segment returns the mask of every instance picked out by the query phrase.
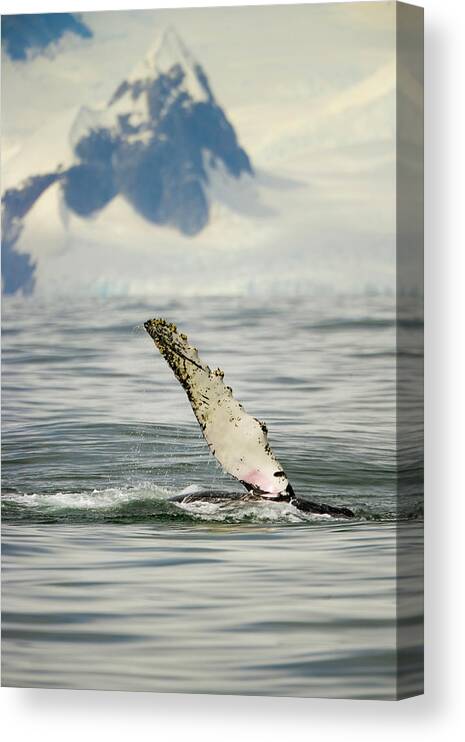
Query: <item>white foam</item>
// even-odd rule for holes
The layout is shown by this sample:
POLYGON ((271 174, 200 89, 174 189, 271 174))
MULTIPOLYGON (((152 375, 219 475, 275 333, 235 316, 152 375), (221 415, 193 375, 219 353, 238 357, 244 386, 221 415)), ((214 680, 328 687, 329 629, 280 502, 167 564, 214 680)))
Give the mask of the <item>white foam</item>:
POLYGON ((121 488, 115 487, 106 488, 101 490, 97 489, 86 492, 57 492, 53 494, 41 494, 37 493, 27 494, 7 494, 1 496, 4 501, 14 502, 22 506, 35 508, 40 507, 84 509, 106 509, 130 502, 145 499, 164 500, 176 493, 165 488, 152 485, 143 484, 136 487, 121 488))
POLYGON ((219 522, 230 521, 276 522, 283 522, 296 523, 317 520, 327 520, 331 516, 303 513, 290 504, 265 501, 259 501, 253 504, 246 501, 234 500, 230 502, 222 503, 202 501, 183 503, 178 503, 179 508, 202 520, 219 522))
MULTIPOLYGON (((146 482, 124 488, 115 487, 79 492, 57 492, 53 494, 34 493, 30 494, 10 493, 2 495, 3 502, 11 502, 26 508, 58 511, 71 509, 76 510, 108 510, 132 502, 151 500, 155 502, 167 502, 175 495, 195 494, 208 488, 197 485, 190 485, 180 490, 176 490, 146 482)), ((225 522, 253 522, 276 523, 280 522, 295 523, 319 520, 327 520, 331 516, 303 513, 290 504, 265 501, 250 502, 235 499, 228 502, 216 502, 200 501, 185 503, 176 502, 171 505, 202 521, 225 522)))

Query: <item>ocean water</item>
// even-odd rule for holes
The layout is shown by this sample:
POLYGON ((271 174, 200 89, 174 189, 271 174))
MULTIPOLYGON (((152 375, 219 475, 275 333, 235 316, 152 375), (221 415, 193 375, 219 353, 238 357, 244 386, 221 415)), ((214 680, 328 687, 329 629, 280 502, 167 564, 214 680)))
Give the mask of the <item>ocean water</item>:
MULTIPOLYGON (((394 298, 377 295, 358 297, 188 299, 175 302, 115 298, 86 300, 5 299, 3 312, 2 525, 3 546, 2 683, 13 686, 371 698, 393 698, 396 694, 396 548, 399 521, 409 523, 411 540, 421 540, 421 476, 413 470, 405 500, 396 501, 396 333, 394 298), (225 379, 247 410, 267 423, 272 447, 299 496, 352 508, 357 516, 351 521, 302 514, 286 503, 174 504, 168 498, 183 491, 240 492, 241 486, 222 472, 208 451, 183 391, 144 330, 143 321, 157 315, 176 322, 210 365, 225 370, 225 379)), ((414 628, 422 621, 414 598, 402 619, 410 627, 411 687, 421 682, 421 651, 414 628)), ((409 354, 421 352, 421 321, 409 321, 409 354)), ((411 567, 420 576, 421 563, 411 567)))

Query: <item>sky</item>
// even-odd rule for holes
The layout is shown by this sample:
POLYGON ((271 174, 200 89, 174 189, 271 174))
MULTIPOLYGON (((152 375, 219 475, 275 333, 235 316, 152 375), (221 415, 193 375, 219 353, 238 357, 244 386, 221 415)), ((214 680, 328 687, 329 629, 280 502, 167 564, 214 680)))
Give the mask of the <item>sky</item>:
MULTIPOLYGON (((196 240, 202 250, 229 242, 250 251, 253 245, 257 273, 266 250, 277 258, 285 247, 293 264, 324 283, 331 283, 331 272, 342 262, 341 279, 349 273, 353 282, 362 269, 364 285, 393 290, 395 277, 395 113, 396 109, 395 2, 365 3, 83 13, 82 18, 95 34, 91 41, 67 36, 59 44, 59 53, 20 64, 3 59, 2 76, 3 183, 10 187, 26 176, 31 167, 44 170, 69 156, 69 130, 82 105, 97 109, 105 103, 166 26, 174 26, 207 73, 216 98, 225 110, 257 171, 258 189, 252 197, 271 218, 241 218, 218 208, 208 229, 196 240)), ((122 241, 136 230, 142 244, 155 238, 126 214, 119 234, 122 241)), ((154 240, 170 250, 185 250, 184 241, 174 234, 162 234, 154 240)), ((420 95, 418 82, 410 78, 408 94, 413 106, 420 95)), ((109 225, 103 218, 92 234, 102 236, 109 225)), ((43 216, 37 214, 34 235, 38 237, 43 216)), ((43 241, 52 244, 51 234, 43 234, 43 241)))

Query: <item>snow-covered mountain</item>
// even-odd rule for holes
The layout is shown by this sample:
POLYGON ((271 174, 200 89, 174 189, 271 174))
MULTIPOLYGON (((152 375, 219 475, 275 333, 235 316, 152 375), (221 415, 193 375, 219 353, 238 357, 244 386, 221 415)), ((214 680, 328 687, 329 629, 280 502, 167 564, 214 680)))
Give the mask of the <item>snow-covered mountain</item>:
POLYGON ((44 171, 32 172, 20 183, 8 188, 3 195, 2 223, 3 239, 2 260, 4 293, 30 292, 34 285, 34 262, 24 249, 18 250, 18 241, 39 212, 47 223, 60 222, 62 227, 77 219, 93 227, 97 215, 106 210, 116 200, 116 210, 127 214, 123 203, 131 206, 136 215, 149 224, 173 228, 183 235, 194 236, 208 225, 214 198, 212 183, 219 180, 224 192, 228 181, 254 175, 250 159, 239 143, 235 130, 213 95, 206 73, 194 58, 174 30, 167 29, 144 59, 117 88, 106 105, 96 111, 85 107, 80 109, 67 135, 71 144, 68 160, 52 163, 44 171))
MULTIPOLYGON (((115 74, 105 86, 103 104, 71 109, 68 95, 43 127, 35 129, 26 137, 10 136, 2 164, 3 198, 3 291, 65 296, 79 294, 159 297, 221 295, 260 295, 273 296, 336 292, 393 291, 395 287, 395 249, 396 101, 402 96, 404 112, 417 116, 420 92, 418 84, 403 73, 398 85, 395 59, 385 59, 378 67, 368 66, 364 74, 348 75, 317 87, 318 94, 293 82, 306 79, 307 71, 297 66, 294 77, 274 66, 284 84, 277 90, 269 79, 263 98, 247 88, 256 75, 250 63, 244 75, 245 96, 228 98, 227 115, 215 98, 208 77, 173 30, 168 30, 130 74, 115 74), (237 131, 254 162, 238 142, 237 131)), ((238 61, 234 46, 223 62, 209 60, 209 72, 217 88, 238 61)), ((241 68, 256 57, 252 51, 240 59, 241 68)))

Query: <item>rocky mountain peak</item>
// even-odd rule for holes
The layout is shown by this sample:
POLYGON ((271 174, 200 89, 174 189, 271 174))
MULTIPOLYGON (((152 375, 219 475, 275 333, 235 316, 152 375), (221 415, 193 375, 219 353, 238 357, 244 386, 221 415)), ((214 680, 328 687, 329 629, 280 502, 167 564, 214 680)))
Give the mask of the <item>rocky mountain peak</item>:
POLYGON ((126 81, 137 89, 137 83, 142 87, 148 85, 161 75, 172 77, 182 77, 184 90, 197 100, 208 100, 212 93, 205 84, 206 77, 200 65, 172 26, 170 26, 161 33, 142 61, 133 70, 126 81))

